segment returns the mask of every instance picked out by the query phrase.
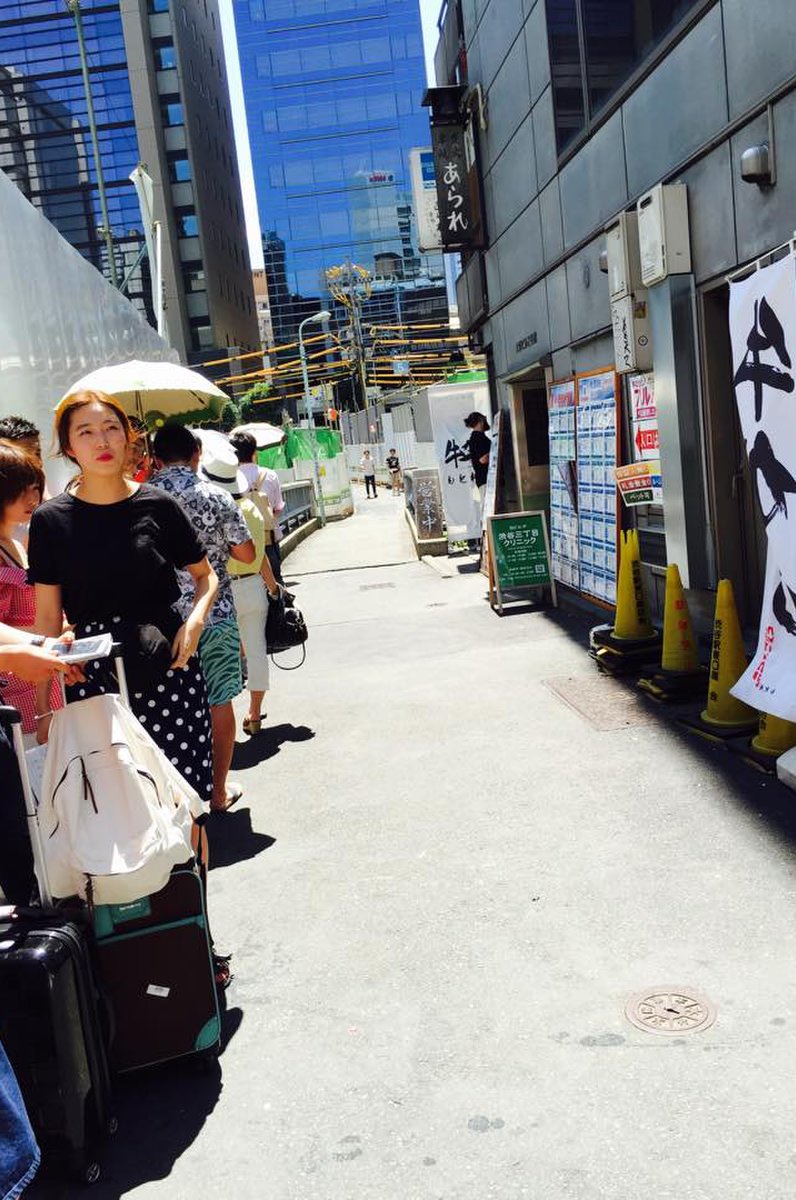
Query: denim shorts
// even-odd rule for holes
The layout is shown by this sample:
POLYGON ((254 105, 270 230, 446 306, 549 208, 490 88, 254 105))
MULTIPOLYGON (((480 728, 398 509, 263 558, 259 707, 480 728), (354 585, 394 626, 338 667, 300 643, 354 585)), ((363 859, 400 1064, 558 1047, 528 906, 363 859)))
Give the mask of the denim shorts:
POLYGON ((2 1045, 0 1045, 0 1200, 16 1200, 31 1182, 39 1166, 41 1157, 16 1079, 2 1045))

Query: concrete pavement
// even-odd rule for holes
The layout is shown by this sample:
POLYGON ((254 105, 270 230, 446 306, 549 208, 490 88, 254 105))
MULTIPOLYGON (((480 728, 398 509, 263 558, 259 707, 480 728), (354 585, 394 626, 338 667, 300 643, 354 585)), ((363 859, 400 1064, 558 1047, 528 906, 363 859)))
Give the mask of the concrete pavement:
MULTIPOLYGON (((791 794, 719 753, 696 747, 611 681, 598 678, 584 652, 578 619, 539 611, 497 618, 484 602, 484 578, 458 572, 450 579, 409 558, 399 505, 386 494, 366 503, 360 491, 357 516, 314 535, 285 564, 311 631, 306 665, 294 674, 274 672, 268 731, 238 748, 237 774, 247 793, 235 810, 212 821, 211 913, 218 943, 234 953, 235 980, 228 992, 227 1039, 218 1074, 200 1077, 181 1065, 126 1081, 120 1093, 121 1128, 93 1196, 175 1200, 266 1197, 271 1200, 638 1200, 790 1200, 796 1181, 793 1081, 796 1076, 796 877, 791 794), (669 1037, 635 1029, 623 1015, 629 995, 662 985, 690 988, 716 1003, 714 1026, 669 1037)), ((76 1196, 77 1192, 38 1186, 31 1195, 76 1196)))

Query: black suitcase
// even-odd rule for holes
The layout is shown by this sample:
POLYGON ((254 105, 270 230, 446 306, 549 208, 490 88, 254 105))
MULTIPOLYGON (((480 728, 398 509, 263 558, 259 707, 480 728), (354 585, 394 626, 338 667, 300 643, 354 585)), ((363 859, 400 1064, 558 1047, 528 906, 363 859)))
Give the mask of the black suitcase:
POLYGON ((94 929, 97 942, 97 971, 101 990, 109 1015, 109 1052, 112 1068, 120 1073, 194 1054, 210 1060, 218 1054, 221 1025, 201 878, 193 864, 175 867, 165 888, 145 898, 125 904, 95 906, 94 929))
POLYGON ((46 1166, 59 1164, 92 1183, 101 1171, 95 1154, 103 1135, 114 1132, 109 1074, 98 1012, 89 941, 90 932, 80 915, 52 909, 33 798, 28 779, 17 710, 0 707, 0 721, 11 731, 19 765, 31 842, 43 909, 0 908, 0 1036, 18 1081, 46 1166))
MULTIPOLYGON (((221 1025, 201 872, 194 862, 175 867, 166 886, 158 892, 128 904, 95 906, 93 912, 98 984, 108 1021, 108 1053, 113 1072, 126 1072, 188 1056, 213 1061, 219 1052, 221 1025)), ((120 644, 113 643, 114 667, 122 700, 129 708, 129 695, 120 644)))

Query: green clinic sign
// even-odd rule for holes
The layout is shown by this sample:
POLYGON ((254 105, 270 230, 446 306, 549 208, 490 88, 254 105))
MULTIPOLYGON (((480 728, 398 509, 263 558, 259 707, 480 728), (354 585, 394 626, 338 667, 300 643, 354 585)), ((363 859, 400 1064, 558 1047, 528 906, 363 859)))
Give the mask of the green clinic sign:
POLYGON ((494 583, 500 611, 503 605, 503 592, 524 588, 551 587, 555 604, 556 597, 550 562, 550 553, 545 514, 541 511, 497 515, 488 517, 488 533, 494 583))

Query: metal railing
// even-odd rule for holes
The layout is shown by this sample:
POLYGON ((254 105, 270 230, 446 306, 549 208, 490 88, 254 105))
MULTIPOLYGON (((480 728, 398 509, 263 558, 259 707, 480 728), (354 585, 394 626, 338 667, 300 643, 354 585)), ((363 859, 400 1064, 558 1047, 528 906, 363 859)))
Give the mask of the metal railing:
POLYGON ((285 508, 279 515, 279 522, 284 535, 288 535, 308 522, 316 516, 316 502, 314 486, 312 481, 299 481, 282 485, 282 492, 285 503, 285 508))

